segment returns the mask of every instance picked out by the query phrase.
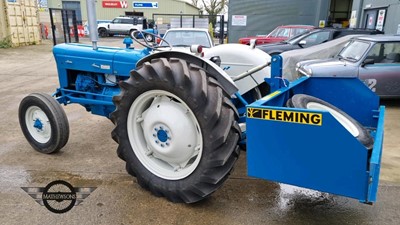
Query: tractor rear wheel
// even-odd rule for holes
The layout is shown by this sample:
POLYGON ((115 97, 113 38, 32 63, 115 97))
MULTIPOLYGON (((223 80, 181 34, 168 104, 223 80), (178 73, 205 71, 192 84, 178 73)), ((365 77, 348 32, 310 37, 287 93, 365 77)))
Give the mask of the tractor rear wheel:
POLYGON ((119 145, 117 150, 118 156, 126 162, 126 168, 129 174, 136 176, 139 184, 157 196, 164 197, 173 202, 193 203, 202 200, 218 189, 228 177, 239 155, 239 150, 237 144, 240 137, 240 129, 237 123, 238 114, 231 102, 229 96, 215 79, 208 75, 206 71, 181 59, 173 59, 158 58, 144 64, 135 71, 132 71, 129 79, 120 83, 121 94, 113 99, 117 108, 112 114, 111 118, 116 126, 112 133, 113 138, 119 145))
POLYGON ((69 127, 68 120, 64 111, 60 104, 55 99, 49 95, 41 93, 33 93, 24 98, 21 102, 19 108, 19 122, 24 135, 32 147, 39 152, 48 154, 58 152, 67 143, 69 136, 69 127))

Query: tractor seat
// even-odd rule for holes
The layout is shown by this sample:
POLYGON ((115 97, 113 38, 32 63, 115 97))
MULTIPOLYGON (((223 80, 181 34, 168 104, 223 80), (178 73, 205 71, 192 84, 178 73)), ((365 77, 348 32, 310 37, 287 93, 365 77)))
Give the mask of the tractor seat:
POLYGON ((380 62, 382 63, 396 63, 400 62, 400 54, 398 53, 390 53, 388 54, 387 54, 385 58, 380 62))

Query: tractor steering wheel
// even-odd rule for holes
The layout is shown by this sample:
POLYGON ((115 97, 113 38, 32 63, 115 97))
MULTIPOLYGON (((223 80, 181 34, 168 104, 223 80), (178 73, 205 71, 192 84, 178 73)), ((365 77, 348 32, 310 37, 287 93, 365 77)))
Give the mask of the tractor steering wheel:
POLYGON ((145 36, 146 35, 150 35, 154 37, 154 41, 157 37, 158 38, 167 44, 171 51, 173 47, 170 43, 160 36, 156 34, 144 31, 136 30, 132 36, 131 38, 135 41, 142 46, 146 48, 149 48, 154 51, 162 51, 158 48, 161 46, 153 46, 153 44, 149 43, 149 42, 145 36), (141 34, 142 37, 145 43, 144 43, 140 41, 135 37, 139 36, 135 34, 141 34))

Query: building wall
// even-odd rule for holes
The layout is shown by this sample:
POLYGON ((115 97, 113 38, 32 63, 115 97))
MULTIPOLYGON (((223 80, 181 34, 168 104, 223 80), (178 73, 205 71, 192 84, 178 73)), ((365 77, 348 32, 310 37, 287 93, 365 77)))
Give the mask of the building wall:
POLYGON ((384 25, 384 30, 385 34, 396 34, 400 23, 400 0, 353 0, 352 11, 356 11, 357 27, 364 27, 366 18, 365 19, 365 15, 367 10, 376 9, 387 8, 384 25))
MULTIPOLYGON (((103 0, 96 0, 96 15, 98 20, 110 20, 118 16, 124 15, 126 11, 130 11, 143 12, 145 17, 152 18, 153 13, 164 14, 199 14, 199 9, 196 7, 183 1, 177 0, 152 0, 149 2, 158 2, 158 8, 148 9, 137 8, 133 8, 132 3, 134 2, 131 0, 127 0, 128 4, 128 8, 103 8, 102 3, 103 0)), ((62 8, 62 0, 48 0, 48 8, 62 8)), ((85 21, 87 20, 86 0, 82 0, 78 2, 80 2, 81 6, 82 20, 85 21)), ((140 1, 134 1, 139 3, 140 1)), ((73 1, 75 0, 68 0, 73 1)))
POLYGON ((288 25, 301 24, 318 26, 320 20, 327 20, 330 3, 330 1, 322 0, 245 0, 247 1, 239 0, 229 0, 229 10, 228 14, 229 18, 228 28, 229 32, 229 42, 237 43, 239 38, 242 37, 257 35, 264 35, 269 33, 276 27, 280 25, 288 25), (232 15, 247 15, 247 22, 246 26, 232 26, 232 15))

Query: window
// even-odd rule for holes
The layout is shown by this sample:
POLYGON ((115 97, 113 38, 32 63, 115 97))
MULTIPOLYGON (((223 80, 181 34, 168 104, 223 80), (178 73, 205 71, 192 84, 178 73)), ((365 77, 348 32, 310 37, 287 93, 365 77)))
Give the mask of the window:
POLYGON ((304 28, 292 28, 292 35, 290 36, 296 36, 305 32, 306 31, 308 30, 304 28))
POLYGON ((303 39, 303 41, 306 41, 306 46, 311 46, 323 43, 329 40, 330 34, 330 32, 329 31, 325 31, 323 32, 318 32, 310 35, 303 39))
POLYGON ((277 28, 271 32, 268 36, 271 37, 289 37, 290 33, 290 28, 277 28))
POLYGON ((377 43, 372 47, 367 56, 367 59, 374 59, 375 64, 376 63, 400 63, 400 42, 394 42, 390 43, 377 43))
POLYGON ((369 47, 371 45, 367 42, 360 41, 356 41, 358 40, 350 42, 340 53, 339 56, 347 60, 352 61, 357 61, 361 59, 369 47))
POLYGON ((133 24, 133 19, 121 19, 121 23, 124 24, 133 24))
MULTIPOLYGON (((194 31, 175 31, 173 32, 168 32, 164 37, 165 40, 173 46, 178 47, 187 47, 193 45, 202 45, 203 47, 210 48, 211 46, 208 36, 206 32, 194 31)), ((169 46, 165 43, 162 43, 161 46, 169 46)))

